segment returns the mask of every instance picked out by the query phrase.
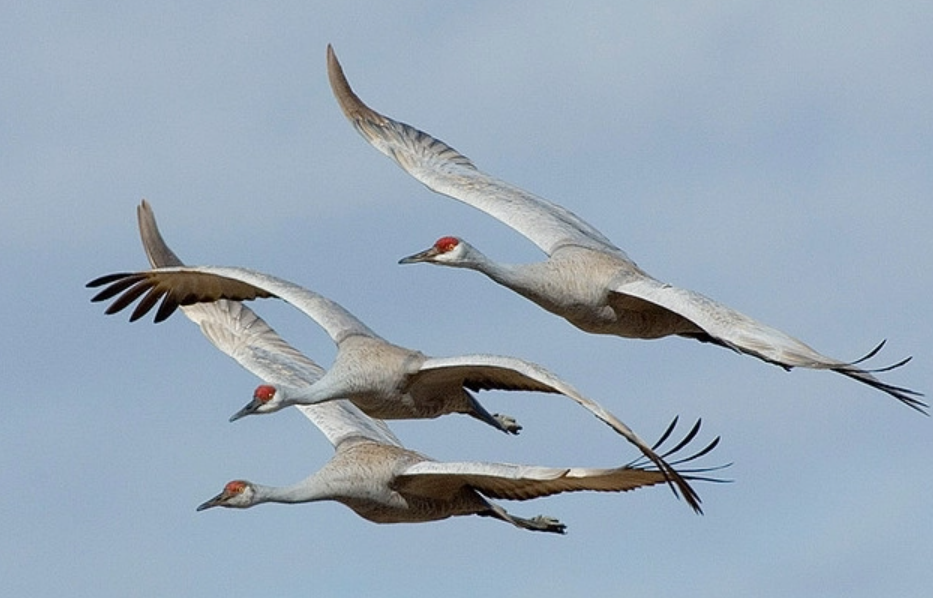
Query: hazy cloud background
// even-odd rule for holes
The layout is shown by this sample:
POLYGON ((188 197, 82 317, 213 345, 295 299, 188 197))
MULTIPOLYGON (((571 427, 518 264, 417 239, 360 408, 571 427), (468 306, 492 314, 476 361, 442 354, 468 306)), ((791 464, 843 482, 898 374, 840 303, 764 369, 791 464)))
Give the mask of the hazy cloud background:
MULTIPOLYGON (((913 354, 914 362, 884 379, 929 393, 933 234, 933 7, 916 1, 859 6, 848 3, 654 3, 649 7, 606 2, 429 3, 281 3, 270 9, 243 3, 7 4, 0 11, 0 322, 7 335, 0 358, 7 388, 0 434, 0 577, 10 595, 379 595, 512 596, 619 595, 924 596, 932 585, 933 519, 930 515, 931 422, 877 392, 830 373, 791 372, 682 339, 642 342, 588 336, 475 273, 395 263, 445 234, 459 234, 503 262, 540 259, 534 245, 488 216, 426 190, 363 141, 343 118, 326 84, 324 48, 332 42, 363 100, 452 144, 486 170, 566 206, 593 223, 658 278, 707 293, 843 359, 854 359, 888 337, 880 365, 913 354), (703 419, 707 437, 724 436, 710 462, 734 461, 731 485, 699 486, 707 515, 697 517, 662 488, 625 495, 569 495, 507 506, 518 514, 554 514, 570 526, 567 537, 548 537, 475 517, 418 525, 376 526, 334 503, 198 513, 193 508, 235 477, 282 485, 302 478, 330 459, 330 446, 297 411, 228 424, 227 417, 247 401, 257 381, 208 345, 183 317, 158 326, 105 316, 82 285, 96 275, 146 266, 136 233, 135 205, 149 198, 169 243, 186 262, 251 266, 294 280, 340 301, 389 340, 437 355, 476 352, 512 354, 540 362, 611 408, 645 437, 658 435, 672 416, 703 419)), ((460 417, 391 425, 407 445, 440 459, 611 466, 634 457, 629 447, 570 402, 551 396, 483 394, 486 406, 516 416, 526 429, 512 439, 460 417)), ((256 309, 307 354, 329 366, 334 346, 322 331, 286 307, 266 301, 256 309)))

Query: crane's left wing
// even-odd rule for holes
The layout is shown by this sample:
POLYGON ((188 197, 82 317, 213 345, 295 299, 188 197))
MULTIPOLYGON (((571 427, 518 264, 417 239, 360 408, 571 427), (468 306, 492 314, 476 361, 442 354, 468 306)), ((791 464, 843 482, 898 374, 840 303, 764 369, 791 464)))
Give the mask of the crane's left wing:
POLYGON ((564 245, 578 245, 604 251, 611 251, 626 259, 625 254, 594 227, 567 209, 481 171, 467 158, 443 142, 409 125, 396 121, 373 110, 361 101, 351 88, 331 46, 327 46, 328 72, 332 90, 343 112, 361 135, 374 147, 392 159, 407 172, 430 189, 468 204, 493 216, 525 236, 548 254, 564 245))
POLYGON ((107 300, 116 297, 105 313, 113 314, 140 300, 130 317, 131 322, 137 320, 159 304, 154 319, 158 323, 170 317, 179 306, 213 302, 222 299, 238 301, 277 297, 289 303, 304 313, 322 327, 336 343, 351 335, 362 335, 379 338, 376 334, 350 312, 334 301, 294 283, 262 272, 240 267, 194 266, 163 268, 131 273, 119 273, 102 276, 87 283, 87 287, 106 287, 91 299, 95 302, 107 300))

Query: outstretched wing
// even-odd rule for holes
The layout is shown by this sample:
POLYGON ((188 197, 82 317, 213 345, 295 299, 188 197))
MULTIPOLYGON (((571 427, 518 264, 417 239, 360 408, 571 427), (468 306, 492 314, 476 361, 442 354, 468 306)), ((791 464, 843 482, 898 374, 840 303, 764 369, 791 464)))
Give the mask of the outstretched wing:
POLYGON ((490 498, 516 500, 526 500, 566 492, 589 490, 622 492, 646 486, 667 483, 663 472, 624 467, 612 469, 578 468, 556 468, 495 463, 469 462, 444 462, 422 461, 409 468, 395 480, 399 490, 426 496, 448 496, 465 486, 471 487, 490 498))
MULTIPOLYGON (((199 327, 212 344, 263 380, 270 381, 272 376, 280 379, 273 383, 298 387, 311 384, 323 375, 324 369, 288 343, 262 319, 242 303, 225 300, 209 303, 199 303, 181 307, 183 313, 199 327)), ((137 209, 138 224, 143 247, 153 268, 185 266, 179 257, 170 249, 159 231, 153 211, 148 202, 144 200, 137 209)))
MULTIPOLYGON (((324 374, 324 369, 285 341, 276 331, 250 309, 239 302, 221 300, 211 303, 201 303, 180 307, 186 316, 197 324, 212 344, 262 380, 276 384, 300 387, 312 384, 324 374)), ((369 418, 348 401, 340 400, 313 406, 298 407, 325 435, 335 447, 345 438, 362 436, 378 442, 401 446, 400 442, 382 421, 369 418)), ((144 200, 137 211, 141 239, 152 267, 183 266, 182 262, 167 245, 160 233, 152 209, 144 200)))
MULTIPOLYGON (((473 488, 489 498, 513 500, 527 500, 567 492, 585 491, 622 492, 667 483, 666 476, 660 471, 631 464, 615 468, 561 468, 481 462, 439 462, 428 460, 411 465, 401 474, 396 477, 395 485, 398 490, 427 497, 446 498, 454 495, 464 487, 473 488)), ((722 482, 726 480, 698 475, 688 475, 688 479, 701 481, 722 482)), ((711 470, 697 469, 699 475, 711 470)), ((710 449, 706 449, 700 454, 705 454, 710 449)))
POLYGON ((595 228, 567 209, 530 193, 518 187, 483 173, 467 158, 443 142, 409 125, 396 121, 373 110, 361 101, 351 88, 331 46, 327 46, 328 72, 333 92, 343 112, 361 135, 374 147, 391 158, 408 173, 432 190, 463 202, 487 213, 518 231, 549 255, 563 245, 578 245, 616 253, 626 259, 625 254, 595 228))
POLYGON ((667 461, 693 442, 700 430, 701 422, 697 421, 687 434, 672 448, 657 453, 676 428, 679 419, 675 418, 647 454, 619 468, 607 469, 572 468, 553 468, 495 463, 438 463, 431 461, 416 464, 406 470, 400 480, 400 488, 426 495, 448 496, 463 486, 471 486, 492 498, 525 499, 562 492, 581 490, 624 491, 647 485, 668 483, 676 496, 683 496, 696 513, 702 513, 700 498, 687 481, 723 481, 698 475, 725 467, 679 469, 675 471, 673 467, 691 463, 709 453, 719 444, 720 438, 715 438, 693 454, 667 461))
POLYGON ((106 287, 91 299, 96 302, 116 298, 105 312, 111 315, 140 300, 130 317, 131 322, 139 319, 161 302, 155 316, 156 323, 166 319, 180 306, 216 301, 222 299, 241 301, 263 298, 278 297, 293 305, 314 320, 338 343, 347 336, 354 335, 377 336, 374 332, 339 304, 294 283, 250 269, 234 267, 197 266, 164 268, 132 273, 120 273, 102 276, 88 283, 88 287, 106 287))
POLYGON ((698 502, 694 503, 695 493, 683 477, 661 457, 628 426, 600 404, 584 396, 572 386, 541 366, 513 357, 485 355, 466 355, 446 358, 428 358, 412 383, 426 384, 460 384, 472 390, 525 390, 561 394, 574 401, 612 428, 634 445, 665 474, 693 508, 698 509, 698 502))
POLYGON ((924 413, 927 405, 916 397, 924 396, 919 392, 885 383, 876 378, 872 373, 894 369, 907 363, 909 357, 893 365, 874 370, 861 369, 856 364, 875 355, 884 343, 856 362, 845 362, 822 355, 801 341, 779 330, 764 324, 725 305, 696 292, 666 284, 647 276, 629 278, 616 284, 612 289, 613 293, 647 301, 671 311, 691 321, 705 332, 710 337, 699 339, 710 341, 788 369, 795 367, 832 370, 878 389, 896 398, 912 408, 924 413))

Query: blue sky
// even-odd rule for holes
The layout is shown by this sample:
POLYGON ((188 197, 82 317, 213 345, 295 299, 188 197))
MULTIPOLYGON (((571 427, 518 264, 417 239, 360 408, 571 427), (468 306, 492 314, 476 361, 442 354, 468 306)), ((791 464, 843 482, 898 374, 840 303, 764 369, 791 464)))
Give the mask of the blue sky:
MULTIPOLYGON (((782 370, 714 348, 677 339, 646 342, 588 336, 475 273, 425 266, 396 266, 396 260, 455 233, 503 262, 540 259, 534 245, 488 216, 424 189, 362 140, 344 120, 326 85, 325 46, 333 43, 355 89, 374 108, 443 138, 487 171, 564 205, 600 228, 649 272, 669 282, 703 292, 798 337, 839 359, 854 359, 887 337, 880 364, 913 354, 914 362, 884 379, 929 393, 933 234, 933 7, 917 1, 856 8, 849 3, 660 3, 636 7, 614 2, 396 3, 393 7, 295 2, 262 9, 251 3, 75 5, 36 2, 0 8, 0 196, 0 323, 7 332, 1 358, 8 390, 0 431, 0 576, 11 595, 368 595, 522 596, 613 595, 923 596, 933 584, 929 480, 933 472, 931 422, 878 392, 831 373, 782 370), (96 275, 146 266, 136 233, 135 205, 149 199, 170 245, 188 263, 250 266, 299 282, 344 304, 384 337, 434 355, 482 352, 509 354, 540 362, 610 408, 646 438, 659 434, 671 417, 703 418, 706 434, 724 437, 711 462, 734 461, 731 484, 698 486, 707 514, 699 518, 662 488, 617 495, 575 494, 506 506, 520 515, 556 515, 570 527, 567 537, 547 537, 476 517, 419 525, 376 526, 337 504, 269 505, 246 511, 193 510, 234 477, 279 485, 300 480, 330 458, 330 445, 296 410, 228 423, 258 381, 214 350, 183 317, 156 326, 103 315, 82 285, 96 275)), ((568 401, 548 396, 483 393, 486 406, 518 417, 525 430, 513 439, 460 417, 391 424, 406 445, 439 459, 614 466, 634 457, 628 446, 568 401)), ((267 302, 256 307, 283 335, 326 366, 334 355, 327 335, 285 306, 267 302)))

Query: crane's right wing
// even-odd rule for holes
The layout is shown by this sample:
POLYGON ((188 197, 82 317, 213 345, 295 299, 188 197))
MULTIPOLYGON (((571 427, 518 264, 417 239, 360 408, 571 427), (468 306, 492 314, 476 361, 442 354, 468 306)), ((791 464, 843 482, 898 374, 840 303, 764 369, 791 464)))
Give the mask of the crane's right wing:
POLYGON ((694 291, 673 286, 643 275, 630 277, 617 281, 611 290, 611 297, 633 297, 664 308, 690 321, 703 330, 709 336, 700 338, 788 369, 796 367, 832 370, 882 391, 921 413, 926 413, 927 404, 919 398, 922 393, 881 381, 872 374, 899 368, 911 359, 904 359, 892 365, 873 369, 864 369, 858 365, 876 354, 883 347, 883 342, 861 359, 851 362, 846 362, 823 355, 799 340, 782 331, 767 325, 721 303, 694 291))
MULTIPOLYGON (((180 307, 186 316, 197 324, 214 346, 235 360, 243 367, 264 381, 279 385, 302 387, 313 383, 323 375, 324 369, 288 343, 270 326, 249 308, 236 301, 221 300, 211 303, 201 303, 180 307)), ((401 444, 384 422, 370 418, 348 401, 341 400, 319 405, 298 407, 325 435, 335 447, 343 438, 363 436, 378 442, 401 446, 401 444)), ((183 266, 182 262, 166 244, 159 230, 152 209, 144 199, 137 211, 141 239, 152 267, 183 266)))
POLYGON ((566 492, 589 490, 622 492, 642 487, 666 483, 665 475, 658 471, 624 467, 609 469, 585 468, 558 468, 497 463, 471 462, 446 462, 422 461, 411 466, 395 479, 399 490, 429 496, 451 496, 464 486, 473 488, 489 498, 515 500, 526 500, 566 492))
POLYGON ((344 114, 362 136, 377 149, 392 159, 409 174, 432 190, 463 202, 487 213, 521 233, 549 255, 563 245, 578 245, 615 253, 628 260, 624 253, 594 227, 567 209, 481 171, 467 158, 443 142, 409 125, 396 121, 369 108, 352 90, 332 48, 328 44, 327 57, 329 78, 333 92, 344 114))
MULTIPOLYGON (((562 468, 482 462, 441 462, 426 460, 411 465, 395 479, 398 489, 407 492, 440 498, 454 495, 464 487, 471 487, 489 498, 515 500, 527 500, 566 492, 585 491, 624 492, 644 487, 667 483, 665 473, 633 463, 615 468, 586 468, 578 467, 562 468)), ((720 468, 694 469, 686 478, 696 481, 723 482, 727 480, 701 475, 720 468)))

